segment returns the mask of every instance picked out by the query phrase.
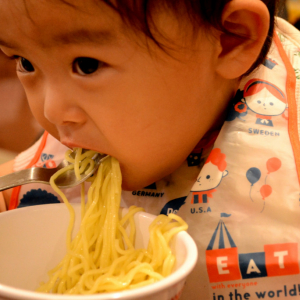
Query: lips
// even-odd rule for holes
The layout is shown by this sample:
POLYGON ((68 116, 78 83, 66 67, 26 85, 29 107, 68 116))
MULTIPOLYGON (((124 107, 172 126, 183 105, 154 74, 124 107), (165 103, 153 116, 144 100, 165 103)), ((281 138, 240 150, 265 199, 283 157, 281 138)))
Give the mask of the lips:
POLYGON ((71 130, 69 127, 65 126, 66 127, 57 128, 59 136, 59 139, 62 144, 70 148, 81 148, 90 149, 89 145, 81 140, 83 135, 78 133, 77 135, 75 129, 71 130), (76 138, 76 136, 81 136, 81 138, 76 138))
POLYGON ((87 148, 83 146, 82 146, 77 143, 71 141, 67 139, 61 138, 60 141, 61 143, 69 148, 87 148))
POLYGON ((63 145, 67 146, 67 147, 72 149, 75 148, 82 148, 90 150, 92 150, 102 153, 104 152, 99 151, 98 148, 92 147, 92 146, 85 143, 81 143, 75 142, 72 141, 67 139, 61 138, 60 140, 63 145))
POLYGON ((75 139, 74 140, 63 136, 64 137, 60 137, 60 142, 67 147, 72 149, 75 148, 81 148, 96 151, 103 154, 108 154, 100 148, 99 145, 94 145, 90 142, 86 142, 75 139))
POLYGON ((64 145, 71 149, 76 148, 82 148, 91 150, 96 151, 100 153, 107 154, 112 154, 109 146, 106 141, 105 137, 102 136, 100 132, 91 128, 84 130, 84 128, 76 128, 68 126, 63 126, 59 127, 57 126, 58 133, 60 142, 64 145))

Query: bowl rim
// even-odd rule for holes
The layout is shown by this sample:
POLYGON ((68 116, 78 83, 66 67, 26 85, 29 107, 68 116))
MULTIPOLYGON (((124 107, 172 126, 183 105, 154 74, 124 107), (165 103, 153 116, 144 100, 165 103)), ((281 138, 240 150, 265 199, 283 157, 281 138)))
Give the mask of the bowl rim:
MULTIPOLYGON (((188 276, 196 264, 198 256, 198 251, 195 242, 186 231, 181 231, 176 236, 183 240, 184 244, 186 245, 187 257, 179 269, 160 281, 141 287, 130 290, 124 290, 119 292, 97 293, 99 294, 73 295, 43 293, 16 288, 0 283, 0 296, 3 296, 9 299, 20 299, 43 300, 99 300, 122 299, 137 299, 143 296, 147 296, 151 294, 155 294, 167 288, 170 288, 175 285, 184 280, 184 278, 188 276)), ((25 207, 17 210, 31 209, 39 209, 38 205, 37 206, 25 207)), ((139 214, 150 216, 156 217, 155 215, 144 212, 139 212, 139 214)), ((50 205, 54 206, 62 204, 51 204, 41 205, 41 208, 50 205)), ((18 210, 4 212, 4 214, 16 212, 18 210)), ((73 206, 79 205, 76 203, 72 203, 73 206)))

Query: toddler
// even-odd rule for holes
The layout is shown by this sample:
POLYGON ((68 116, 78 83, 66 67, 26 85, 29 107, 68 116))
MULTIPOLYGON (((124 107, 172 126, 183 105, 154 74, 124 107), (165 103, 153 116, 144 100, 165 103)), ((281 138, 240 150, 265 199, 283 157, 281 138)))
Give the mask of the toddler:
MULTIPOLYGON (((182 216, 189 223, 189 232, 197 243, 199 254, 197 266, 188 279, 180 298, 223 300, 270 298, 274 297, 288 299, 299 293, 299 192, 299 138, 297 124, 297 109, 299 86, 295 73, 300 72, 300 36, 297 30, 281 19, 274 22, 277 0, 205 0, 191 1, 77 0, 0 0, 0 48, 9 57, 15 60, 17 73, 24 88, 33 114, 46 131, 41 139, 29 149, 1 168, 1 175, 32 166, 53 167, 61 161, 66 149, 77 147, 90 149, 113 156, 120 162, 123 179, 122 206, 137 205, 154 214, 174 212, 182 216), (278 114, 272 113, 272 122, 257 122, 257 111, 261 120, 267 120, 279 103, 285 108, 278 114), (250 99, 244 88, 251 89, 250 99), (263 83, 251 87, 252 82, 263 83), (278 92, 283 100, 278 101, 278 92)), ((8 209, 35 204, 60 202, 59 196, 44 185, 32 184, 6 191, 0 196, 8 209)), ((80 194, 76 188, 65 191, 70 200, 76 201, 80 194)), ((175 300, 182 293, 169 292, 175 300)))

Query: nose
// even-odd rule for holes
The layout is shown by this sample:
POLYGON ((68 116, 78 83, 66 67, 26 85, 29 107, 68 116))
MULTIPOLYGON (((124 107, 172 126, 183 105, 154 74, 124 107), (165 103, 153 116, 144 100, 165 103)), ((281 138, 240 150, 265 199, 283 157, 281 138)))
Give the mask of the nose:
POLYGON ((44 97, 44 114, 46 119, 53 124, 57 126, 67 125, 74 124, 82 124, 86 121, 86 116, 84 110, 80 106, 77 100, 78 96, 71 92, 70 93, 70 88, 65 88, 59 84, 55 84, 47 87, 45 91, 44 97))

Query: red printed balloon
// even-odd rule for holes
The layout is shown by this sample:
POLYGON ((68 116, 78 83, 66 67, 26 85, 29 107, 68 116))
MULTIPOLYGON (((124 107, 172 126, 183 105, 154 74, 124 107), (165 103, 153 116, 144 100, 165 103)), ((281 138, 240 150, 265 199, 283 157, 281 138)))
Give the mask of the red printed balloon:
POLYGON ((281 160, 275 157, 271 158, 267 161, 266 166, 267 166, 268 174, 272 172, 274 172, 278 170, 281 166, 281 160))
POLYGON ((260 190, 260 192, 262 196, 263 200, 265 200, 265 198, 269 196, 272 192, 272 187, 269 185, 263 185, 260 190))

